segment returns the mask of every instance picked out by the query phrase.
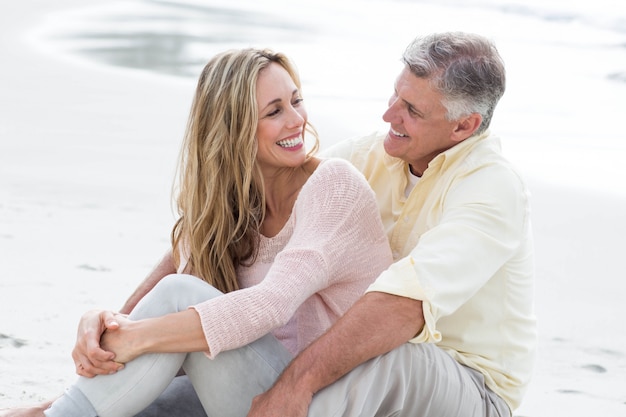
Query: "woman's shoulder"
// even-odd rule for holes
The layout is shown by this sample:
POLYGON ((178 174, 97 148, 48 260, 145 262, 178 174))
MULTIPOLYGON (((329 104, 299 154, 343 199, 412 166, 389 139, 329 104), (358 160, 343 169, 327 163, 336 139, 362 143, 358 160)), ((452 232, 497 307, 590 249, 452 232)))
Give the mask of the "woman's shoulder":
POLYGON ((365 189, 369 189, 369 186, 363 175, 349 162, 340 158, 323 158, 305 185, 311 191, 322 191, 330 194, 334 191, 340 193, 361 192, 365 189))
POLYGON ((336 180, 342 178, 349 179, 355 179, 360 180, 363 176, 350 162, 341 158, 330 157, 326 158, 322 158, 318 167, 312 176, 329 177, 336 180))

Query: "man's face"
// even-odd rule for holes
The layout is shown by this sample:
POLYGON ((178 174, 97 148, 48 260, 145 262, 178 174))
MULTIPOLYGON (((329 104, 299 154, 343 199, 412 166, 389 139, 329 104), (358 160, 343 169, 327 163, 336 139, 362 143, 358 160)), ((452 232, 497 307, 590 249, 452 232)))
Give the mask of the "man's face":
POLYGON ((382 119, 390 124, 390 129, 384 142, 385 151, 390 155, 402 159, 410 164, 413 173, 421 176, 431 160, 437 155, 455 145, 458 141, 454 134, 457 129, 458 122, 446 120, 446 110, 442 103, 442 95, 433 88, 427 79, 415 77, 406 66, 396 80, 394 92, 389 101, 389 106, 382 119))

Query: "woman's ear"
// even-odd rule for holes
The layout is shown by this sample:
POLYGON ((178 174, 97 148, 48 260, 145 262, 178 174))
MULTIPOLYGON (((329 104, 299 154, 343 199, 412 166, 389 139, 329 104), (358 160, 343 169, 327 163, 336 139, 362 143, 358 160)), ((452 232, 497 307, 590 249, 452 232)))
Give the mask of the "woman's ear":
POLYGON ((460 119, 457 124, 452 134, 452 140, 456 142, 460 142, 472 136, 480 126, 482 122, 482 116, 477 113, 473 113, 460 119))

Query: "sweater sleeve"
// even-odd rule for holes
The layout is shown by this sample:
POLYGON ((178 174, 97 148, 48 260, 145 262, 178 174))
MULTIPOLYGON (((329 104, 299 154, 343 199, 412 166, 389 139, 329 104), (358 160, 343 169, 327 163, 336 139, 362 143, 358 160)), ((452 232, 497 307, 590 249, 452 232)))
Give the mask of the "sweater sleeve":
MULTIPOLYGON (((313 295, 343 280, 358 279, 361 274, 347 273, 354 265, 354 270, 367 269, 362 287, 363 291, 391 261, 391 255, 378 213, 373 193, 360 173, 346 162, 339 160, 327 160, 320 165, 301 190, 292 213, 295 218, 295 224, 292 236, 284 249, 276 257, 272 266, 265 277, 259 284, 212 299, 193 307, 199 313, 209 349, 208 355, 212 358, 220 352, 241 347, 286 324, 304 302, 313 295), (378 253, 373 256, 370 252, 375 245, 378 253), (373 268, 370 262, 375 259, 373 268)), ((329 303, 346 304, 341 300, 329 300, 329 303)), ((355 301, 360 294, 352 295, 351 303, 355 301)), ((339 290, 336 297, 346 297, 339 290)))

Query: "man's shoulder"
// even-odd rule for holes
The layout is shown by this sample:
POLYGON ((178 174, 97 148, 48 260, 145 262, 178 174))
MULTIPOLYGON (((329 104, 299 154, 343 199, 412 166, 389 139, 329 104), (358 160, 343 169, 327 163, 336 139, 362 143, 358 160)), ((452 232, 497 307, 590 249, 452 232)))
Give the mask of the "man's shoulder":
POLYGON ((499 137, 489 133, 482 141, 480 141, 474 152, 467 155, 466 162, 472 164, 479 166, 491 172, 498 177, 502 176, 506 177, 510 176, 519 181, 523 181, 522 177, 513 163, 506 157, 502 151, 501 141, 499 137))
POLYGON ((338 142, 322 152, 322 157, 332 157, 345 159, 353 162, 353 159, 360 155, 366 154, 377 148, 378 145, 382 145, 385 136, 379 132, 374 132, 367 135, 354 137, 338 142))

